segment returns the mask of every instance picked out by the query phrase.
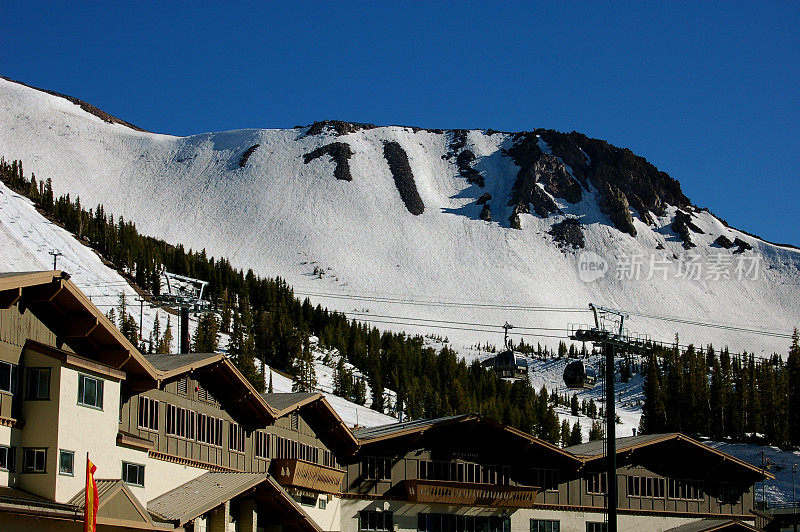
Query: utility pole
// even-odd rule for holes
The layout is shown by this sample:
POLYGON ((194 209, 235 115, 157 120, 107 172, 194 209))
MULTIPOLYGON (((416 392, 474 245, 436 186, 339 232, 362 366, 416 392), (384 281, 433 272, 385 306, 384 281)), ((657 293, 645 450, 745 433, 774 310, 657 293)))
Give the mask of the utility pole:
POLYGON ((52 250, 48 253, 53 256, 53 271, 57 270, 57 258, 63 254, 58 251, 59 250, 52 250))

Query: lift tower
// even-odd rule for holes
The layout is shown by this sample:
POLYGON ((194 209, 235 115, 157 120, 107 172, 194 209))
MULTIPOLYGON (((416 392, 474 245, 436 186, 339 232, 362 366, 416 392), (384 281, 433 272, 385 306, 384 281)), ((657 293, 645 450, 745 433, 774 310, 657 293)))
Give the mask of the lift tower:
POLYGON ((570 339, 583 342, 588 341, 601 344, 605 360, 606 396, 606 431, 607 453, 606 459, 608 532, 617 532, 618 490, 616 472, 616 441, 615 428, 616 424, 614 378, 614 357, 617 349, 627 352, 636 352, 644 350, 650 343, 649 339, 629 334, 624 330, 624 320, 629 316, 621 311, 591 304, 589 305, 594 317, 594 328, 584 325, 571 327, 570 334, 570 339), (616 332, 606 327, 606 322, 610 317, 616 326, 616 332))
POLYGON ((165 269, 162 273, 167 289, 166 293, 151 298, 154 307, 171 308, 180 312, 179 337, 179 353, 189 353, 189 315, 212 312, 210 302, 203 298, 208 282, 168 272, 165 269))

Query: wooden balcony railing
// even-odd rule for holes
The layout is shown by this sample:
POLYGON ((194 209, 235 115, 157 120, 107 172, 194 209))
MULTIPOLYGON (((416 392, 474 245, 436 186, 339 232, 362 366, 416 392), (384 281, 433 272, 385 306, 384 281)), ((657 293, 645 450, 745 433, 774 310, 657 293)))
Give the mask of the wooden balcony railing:
POLYGON ((532 508, 539 488, 524 486, 501 486, 470 483, 427 480, 405 480, 407 501, 418 503, 434 503, 502 508, 532 508))
POLYGON ((273 459, 270 467, 272 475, 282 486, 302 488, 320 492, 334 494, 340 492, 341 485, 345 472, 341 470, 298 459, 273 459))

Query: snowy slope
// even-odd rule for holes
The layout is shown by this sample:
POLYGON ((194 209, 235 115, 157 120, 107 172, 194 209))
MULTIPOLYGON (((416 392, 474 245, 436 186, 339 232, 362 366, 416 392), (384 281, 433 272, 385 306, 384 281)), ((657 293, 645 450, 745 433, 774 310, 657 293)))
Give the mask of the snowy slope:
MULTIPOLYGON (((733 263, 741 257, 712 244, 717 236, 739 237, 754 249, 742 255, 759 259, 758 278, 697 280, 677 278, 688 256, 670 225, 676 210, 672 206, 649 227, 634 214, 635 238, 616 230, 598 208, 596 190, 590 188, 576 205, 555 198, 563 213, 544 219, 532 214, 520 214, 522 230, 509 229, 507 219, 512 209, 506 205, 518 168, 501 150, 512 146, 511 135, 470 130, 465 144, 477 157, 474 167, 485 175, 486 188, 475 187, 459 176, 454 159, 445 159, 451 134, 398 127, 367 129, 336 137, 332 132, 306 136, 307 128, 284 130, 243 130, 178 137, 136 131, 120 124, 109 124, 67 100, 0 79, 0 155, 23 160, 25 170, 53 180, 55 192, 80 195, 83 205, 105 204, 106 211, 135 221, 141 232, 229 258, 233 264, 267 276, 281 275, 302 295, 335 310, 365 312, 357 317, 383 327, 447 335, 457 348, 478 343, 500 343, 502 337, 484 326, 437 329, 434 322, 419 326, 398 323, 398 316, 497 326, 509 320, 513 325, 543 328, 515 333, 529 342, 556 343, 535 334, 562 336, 570 322, 590 322, 590 314, 502 308, 506 305, 585 308, 590 302, 637 312, 790 332, 800 321, 800 253, 794 249, 776 246, 727 228, 708 212, 699 212, 692 220, 705 234, 692 234, 699 260, 707 264, 719 256, 733 263), (578 268, 582 253, 558 248, 547 231, 566 215, 578 217, 583 224, 587 249, 608 261, 610 273, 593 282, 582 281, 578 268), (382 149, 385 141, 397 142, 406 151, 424 210, 418 217, 411 214, 402 201, 382 149), (334 163, 326 155, 304 164, 303 155, 333 141, 346 142, 354 154, 349 160, 352 182, 333 178, 334 163), (643 257, 645 268, 640 280, 619 279, 617 272, 631 256, 643 257), (475 200, 486 191, 492 195, 492 222, 481 221, 475 200), (649 257, 666 260, 666 280, 659 271, 648 279, 649 257), (243 168, 238 165, 243 152, 259 143, 243 168), (312 272, 316 266, 326 273, 320 278, 312 272)), ((756 352, 786 352, 788 339, 633 317, 629 321, 631 329, 670 342, 679 331, 682 342, 713 343, 756 352)))
MULTIPOLYGON (((98 255, 75 239, 73 235, 49 221, 37 212, 29 200, 12 191, 0 183, 0 271, 7 272, 49 270, 53 265, 50 251, 57 249, 62 255, 58 257, 58 268, 70 272, 71 280, 104 312, 119 306, 119 294, 124 293, 127 299, 128 311, 139 324, 140 306, 135 300, 138 294, 117 271, 104 264, 98 255)), ((320 362, 316 362, 320 388, 336 411, 348 425, 371 426, 395 422, 396 419, 332 395, 332 371, 320 362)), ((163 331, 169 318, 174 328, 178 327, 179 320, 160 309, 155 309, 145 305, 142 312, 144 337, 148 339, 157 313, 163 331)), ((273 372, 273 384, 275 392, 291 392, 292 380, 273 372)), ((174 329, 173 352, 177 350, 178 330, 174 329)), ((190 322, 190 330, 193 334, 196 321, 193 316, 190 322)), ((323 354, 315 348, 315 354, 320 360, 323 354)), ((392 404, 394 393, 386 390, 392 404)))

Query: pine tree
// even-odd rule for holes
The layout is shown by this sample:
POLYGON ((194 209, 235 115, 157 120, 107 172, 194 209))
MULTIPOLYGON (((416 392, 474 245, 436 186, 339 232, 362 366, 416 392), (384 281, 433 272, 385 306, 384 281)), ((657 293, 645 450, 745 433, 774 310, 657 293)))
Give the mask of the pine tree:
POLYGON ((173 336, 171 326, 171 320, 168 315, 168 319, 164 334, 161 339, 157 341, 156 353, 166 354, 171 352, 171 345, 173 341, 173 336))
POLYGON ((198 353, 215 353, 218 348, 218 340, 219 322, 214 314, 209 313, 202 315, 198 323, 192 345, 193 352, 198 353))
POLYGON ((138 345, 139 338, 139 334, 138 326, 134 318, 127 312, 126 307, 127 306, 125 293, 121 291, 119 298, 117 322, 117 326, 121 333, 134 345, 138 345))
POLYGON ((561 447, 567 447, 569 444, 571 432, 570 428, 569 423, 565 418, 561 423, 560 434, 560 439, 561 447))
POLYGON ((578 421, 576 420, 572 427, 569 440, 569 446, 576 445, 582 443, 582 432, 581 427, 578 421))
POLYGON ((270 368, 269 375, 268 393, 274 393, 273 382, 273 374, 271 369, 270 368))
POLYGON ((791 344, 787 361, 788 384, 788 425, 789 439, 791 444, 796 445, 800 444, 800 386, 796 385, 800 382, 800 343, 797 327, 793 332, 791 344))
POLYGON ((292 389, 293 392, 312 392, 316 389, 317 381, 314 359, 310 347, 309 339, 306 337, 303 344, 303 348, 301 354, 296 360, 293 370, 294 378, 292 389))
POLYGON ((602 422, 598 421, 593 422, 588 436, 590 441, 598 440, 603 438, 603 427, 602 422))
POLYGON ((580 415, 579 414, 579 404, 577 396, 577 394, 573 394, 572 397, 570 405, 571 407, 571 415, 576 416, 580 415))
POLYGON ((643 433, 655 433, 664 432, 666 425, 666 410, 664 404, 663 393, 661 389, 661 377, 656 356, 652 353, 649 358, 646 380, 643 385, 643 391, 645 399, 640 420, 639 430, 643 433))

